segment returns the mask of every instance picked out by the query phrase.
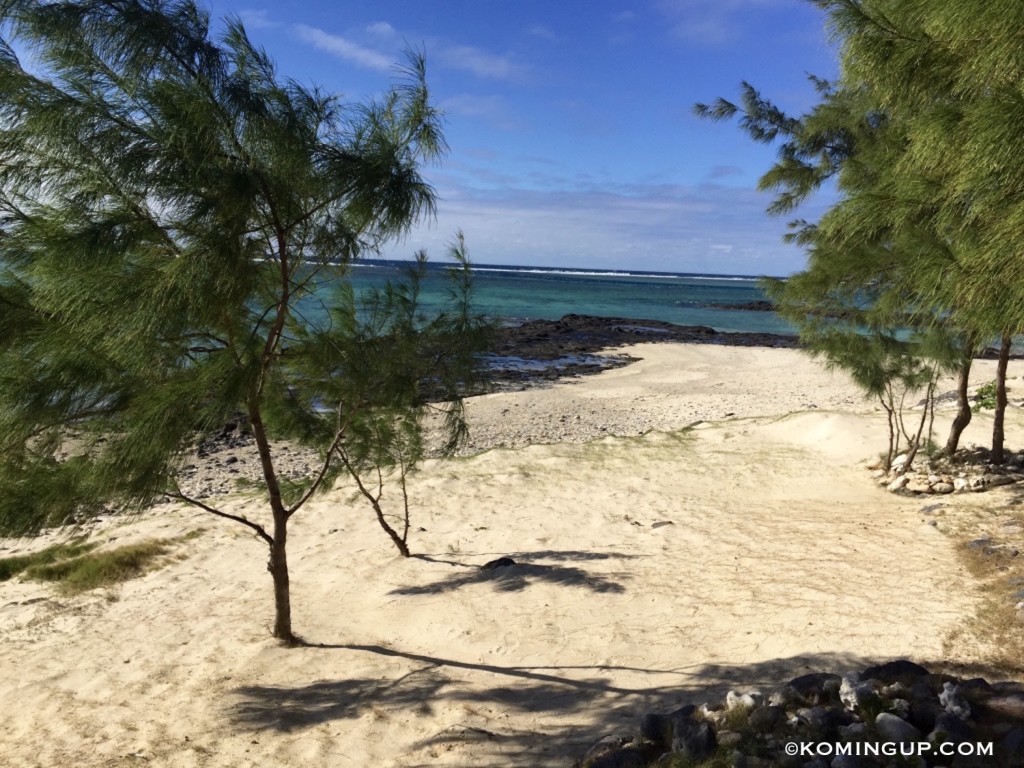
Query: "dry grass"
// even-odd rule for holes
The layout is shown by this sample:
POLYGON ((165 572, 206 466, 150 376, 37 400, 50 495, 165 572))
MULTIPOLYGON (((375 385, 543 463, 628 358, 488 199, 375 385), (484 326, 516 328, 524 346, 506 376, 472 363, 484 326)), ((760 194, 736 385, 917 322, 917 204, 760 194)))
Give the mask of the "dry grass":
POLYGON ((114 585, 139 576, 170 561, 168 557, 180 543, 193 539, 199 533, 195 531, 179 538, 148 541, 107 550, 93 551, 98 544, 78 541, 51 547, 34 554, 0 559, 0 581, 19 574, 26 579, 53 583, 62 594, 69 595, 114 585))
MULTIPOLYGON (((1024 513, 1017 511, 1015 501, 1005 504, 996 503, 958 516, 940 528, 955 539, 958 558, 964 567, 980 584, 978 609, 971 624, 952 634, 946 644, 953 654, 976 659, 975 670, 991 677, 1020 678, 1024 673, 1024 610, 1016 607, 1024 601, 1024 536, 1024 513)), ((992 493, 993 502, 999 497, 992 493)))
POLYGON ((75 539, 68 542, 52 546, 32 554, 0 558, 0 582, 6 581, 27 570, 48 565, 60 561, 64 561, 81 555, 95 548, 98 544, 85 542, 81 539, 75 539))

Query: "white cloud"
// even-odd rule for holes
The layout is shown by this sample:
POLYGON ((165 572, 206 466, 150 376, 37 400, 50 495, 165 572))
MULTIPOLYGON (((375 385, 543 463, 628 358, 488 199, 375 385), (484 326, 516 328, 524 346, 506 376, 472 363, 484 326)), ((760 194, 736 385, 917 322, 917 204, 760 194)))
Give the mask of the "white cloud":
POLYGON ((683 40, 710 45, 719 45, 735 40, 743 35, 744 28, 748 21, 747 15, 750 11, 761 8, 778 8, 797 4, 792 0, 656 0, 655 6, 666 16, 673 36, 683 40))
POLYGON ((300 39, 312 45, 316 48, 362 67, 376 70, 389 71, 394 67, 395 61, 392 57, 366 47, 340 36, 327 33, 320 29, 303 24, 295 24, 291 28, 300 39))
POLYGON ((501 130, 510 131, 518 131, 523 130, 525 126, 522 120, 517 117, 511 112, 502 98, 494 95, 484 96, 468 94, 458 94, 447 98, 439 103, 439 108, 445 113, 479 119, 501 130))
POLYGON ((512 79, 521 73, 522 68, 506 56, 494 54, 473 46, 448 44, 441 42, 434 42, 427 51, 442 65, 452 69, 468 72, 480 78, 504 80, 512 79))
POLYGON ((238 16, 246 29, 264 29, 277 28, 279 24, 270 20, 268 11, 264 9, 249 9, 239 11, 238 16))
POLYGON ((543 25, 538 24, 532 26, 527 30, 527 34, 533 37, 552 42, 555 42, 559 40, 558 36, 549 28, 543 25))
POLYGON ((380 21, 367 26, 366 31, 373 36, 380 38, 393 39, 398 36, 396 29, 390 24, 384 21, 380 21))
MULTIPOLYGON (((441 193, 436 227, 420 229, 387 255, 401 257, 415 248, 425 247, 434 255, 442 254, 450 234, 460 228, 465 232, 471 257, 477 262, 579 267, 776 275, 789 274, 803 267, 805 258, 799 248, 781 242, 787 224, 763 212, 769 199, 755 190, 704 185, 691 187, 675 185, 624 187, 614 191, 586 190, 528 191, 501 186, 485 192, 455 185, 435 179, 441 193)), ((821 212, 821 206, 809 206, 805 213, 810 218, 821 212)))

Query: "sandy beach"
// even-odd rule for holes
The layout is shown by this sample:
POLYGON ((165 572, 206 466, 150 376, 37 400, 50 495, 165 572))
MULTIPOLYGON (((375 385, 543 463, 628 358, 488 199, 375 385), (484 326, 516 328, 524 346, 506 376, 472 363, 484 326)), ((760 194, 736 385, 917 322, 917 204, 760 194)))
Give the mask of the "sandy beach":
MULTIPOLYGON (((272 594, 265 547, 242 527, 169 504, 130 522, 106 517, 90 534, 106 546, 201 531, 160 568, 117 587, 64 598, 45 585, 17 579, 0 584, 0 766, 378 766, 568 767, 597 737, 634 726, 642 713, 703 701, 726 690, 769 686, 806 671, 844 671, 902 656, 933 666, 971 662, 970 651, 948 641, 975 615, 979 587, 957 558, 954 539, 921 517, 928 498, 892 495, 874 483, 864 465, 885 447, 885 416, 847 381, 795 350, 662 343, 616 350, 640 359, 631 365, 555 386, 480 396, 468 403, 472 439, 464 455, 448 462, 428 461, 412 482, 414 559, 399 558, 365 505, 342 487, 308 505, 294 520, 289 541, 294 629, 310 646, 284 649, 271 640, 272 594), (516 559, 517 567, 482 572, 478 566, 503 555, 516 559)), ((951 515, 976 513, 978 493, 943 497, 951 515)), ((0 557, 37 549, 58 537, 0 542, 0 557)), ((992 417, 978 414, 963 439, 985 444, 992 417)), ((1008 444, 1020 447, 1020 408, 1010 408, 1008 444)), ((984 493, 993 511, 1006 507, 1008 488, 984 493)), ((995 362, 977 362, 975 383, 993 380, 995 362)), ((942 436, 949 416, 943 411, 936 420, 942 436)), ((235 505, 259 517, 251 501, 235 505)), ((1024 373, 1014 360, 1010 377, 1024 373)))

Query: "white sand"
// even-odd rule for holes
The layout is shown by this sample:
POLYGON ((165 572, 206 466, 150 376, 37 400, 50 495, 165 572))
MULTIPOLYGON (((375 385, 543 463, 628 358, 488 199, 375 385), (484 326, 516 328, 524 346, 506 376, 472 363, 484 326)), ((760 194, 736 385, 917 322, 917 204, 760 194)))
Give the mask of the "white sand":
MULTIPOLYGON (((640 415, 650 434, 494 451, 444 464, 428 463, 415 479, 413 550, 429 559, 400 559, 366 508, 339 490, 298 514, 289 539, 294 629, 316 647, 284 649, 271 640, 272 596, 264 546, 236 525, 168 506, 129 526, 109 521, 95 535, 119 543, 204 528, 204 535, 181 546, 184 558, 114 589, 63 599, 41 584, 16 581, 0 585, 0 764, 15 766, 566 766, 603 733, 633 728, 642 712, 707 699, 706 689, 770 684, 809 670, 844 670, 898 656, 939 663, 945 636, 974 611, 973 583, 954 558, 952 542, 915 514, 925 501, 890 495, 873 485, 860 463, 884 447, 884 421, 846 382, 794 351, 664 344, 630 348, 643 362, 568 385, 478 398, 469 411, 480 428, 512 427, 578 413, 614 424, 625 414, 640 415), (524 566, 484 573, 475 566, 507 554, 524 566), (685 432, 670 432, 698 420, 707 422, 685 432)), ((966 439, 984 443, 989 420, 978 416, 966 439)), ((0 555, 40 545, 0 540, 0 555)), ((979 382, 992 379, 992 364, 983 363, 975 374, 979 382)))

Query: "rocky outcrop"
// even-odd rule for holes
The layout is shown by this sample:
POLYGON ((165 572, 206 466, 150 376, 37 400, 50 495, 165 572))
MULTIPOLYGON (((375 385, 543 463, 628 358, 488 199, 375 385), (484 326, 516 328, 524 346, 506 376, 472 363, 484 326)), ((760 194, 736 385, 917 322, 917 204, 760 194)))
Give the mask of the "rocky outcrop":
POLYGON ((828 673, 809 674, 794 679, 765 696, 759 691, 729 692, 723 701, 683 707, 667 714, 649 713, 642 718, 637 733, 608 736, 597 743, 576 763, 577 768, 672 768, 705 764, 735 768, 886 768, 900 766, 963 768, 1002 766, 1009 768, 1024 766, 1024 682, 991 683, 981 678, 965 679, 934 673, 912 661, 896 660, 842 676, 828 673))

